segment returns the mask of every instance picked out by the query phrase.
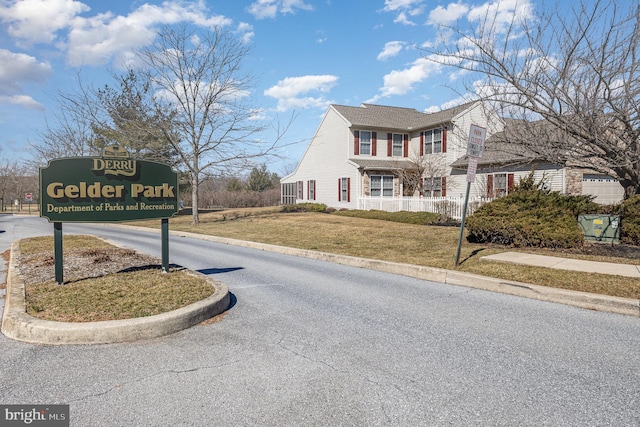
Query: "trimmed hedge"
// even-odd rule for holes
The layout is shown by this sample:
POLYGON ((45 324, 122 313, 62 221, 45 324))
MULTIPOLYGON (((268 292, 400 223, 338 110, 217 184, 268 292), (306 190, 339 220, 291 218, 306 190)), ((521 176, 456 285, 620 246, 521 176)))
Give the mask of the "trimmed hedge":
POLYGON ((342 210, 334 212, 334 214, 344 216, 371 219, 383 220, 410 224, 423 225, 434 225, 443 223, 441 214, 425 212, 411 212, 407 211, 391 212, 376 210, 371 210, 367 211, 361 210, 342 210))
POLYGON ((288 213, 297 212, 326 212, 328 207, 324 204, 316 203, 301 203, 299 204, 290 204, 282 206, 282 212, 288 213))

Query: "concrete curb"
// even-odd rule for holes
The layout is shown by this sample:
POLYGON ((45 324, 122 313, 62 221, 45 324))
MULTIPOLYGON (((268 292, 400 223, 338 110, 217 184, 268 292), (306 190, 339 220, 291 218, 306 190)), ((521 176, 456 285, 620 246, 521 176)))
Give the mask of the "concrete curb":
POLYGON ((3 334, 12 339, 31 343, 46 344, 98 344, 127 342, 160 337, 186 329, 225 311, 229 306, 231 300, 226 284, 211 282, 216 289, 213 295, 201 301, 173 311, 152 316, 131 319, 91 322, 59 322, 38 319, 26 314, 24 283, 15 270, 15 260, 19 253, 18 245, 15 241, 12 246, 7 278, 6 300, 3 314, 1 330, 3 334))
POLYGON ((212 241, 220 243, 309 258, 412 277, 420 279, 460 286, 473 288, 573 306, 586 309, 640 317, 640 300, 573 291, 494 278, 456 271, 423 266, 360 258, 321 252, 239 240, 179 231, 170 231, 172 235, 212 241))

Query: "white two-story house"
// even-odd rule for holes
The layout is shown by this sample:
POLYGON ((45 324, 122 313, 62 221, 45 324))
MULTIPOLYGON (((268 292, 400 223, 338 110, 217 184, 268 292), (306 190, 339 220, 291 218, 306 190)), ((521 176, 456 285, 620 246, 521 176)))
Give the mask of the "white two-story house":
POLYGON ((333 104, 329 107, 295 171, 281 180, 283 203, 317 202, 336 208, 361 209, 369 208, 367 201, 371 199, 388 198, 400 198, 404 196, 445 196, 451 191, 462 192, 461 182, 451 178, 451 169, 449 165, 466 153, 469 128, 472 123, 487 128, 488 136, 501 130, 502 122, 477 101, 435 113, 423 113, 414 109, 367 104, 354 107, 333 104), (417 180, 411 175, 420 174, 417 180))
MULTIPOLYGON (((477 201, 476 206, 488 200, 507 194, 514 185, 531 173, 550 190, 566 194, 586 194, 595 196, 596 201, 602 203, 614 203, 622 200, 623 190, 616 180, 590 171, 553 164, 540 158, 521 145, 504 141, 505 123, 496 113, 485 108, 481 102, 473 102, 435 113, 423 113, 414 109, 366 104, 357 107, 333 105, 329 107, 295 171, 281 180, 282 204, 310 202, 321 203, 337 209, 375 209, 393 211, 401 210, 443 212, 452 217, 460 217, 468 179, 467 169, 468 165, 467 148, 471 124, 487 129, 485 149, 470 187, 470 201, 477 201)), ((508 126, 518 126, 517 122, 510 120, 508 126)))
POLYGON ((414 109, 367 104, 356 107, 337 105, 330 105, 295 171, 281 180, 282 200, 284 204, 307 202, 323 203, 332 208, 399 210, 386 205, 384 201, 421 197, 444 197, 449 194, 461 195, 464 191, 464 177, 452 175, 451 164, 466 153, 470 124, 486 127, 488 136, 502 130, 503 123, 493 112, 486 110, 480 102, 473 102, 435 113, 423 113, 414 109))

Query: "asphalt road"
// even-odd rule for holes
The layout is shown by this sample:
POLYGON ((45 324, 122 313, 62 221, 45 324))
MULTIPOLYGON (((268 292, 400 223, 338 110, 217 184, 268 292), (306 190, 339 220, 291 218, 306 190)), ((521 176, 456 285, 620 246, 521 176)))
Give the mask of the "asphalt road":
MULTIPOLYGON (((72 426, 328 426, 417 426, 464 425, 499 426, 640 426, 640 319, 598 312, 317 261, 197 240, 171 237, 171 262, 212 275, 228 285, 235 303, 216 323, 200 325, 167 337, 134 343, 85 346, 41 346, 15 342, 0 335, 0 402, 5 404, 70 403, 72 426)), ((156 255, 161 254, 159 234, 99 226, 64 224, 64 233, 93 232, 130 247, 156 255)), ((5 251, 12 240, 30 235, 53 234, 53 225, 39 219, 1 216, 0 248, 5 251)))

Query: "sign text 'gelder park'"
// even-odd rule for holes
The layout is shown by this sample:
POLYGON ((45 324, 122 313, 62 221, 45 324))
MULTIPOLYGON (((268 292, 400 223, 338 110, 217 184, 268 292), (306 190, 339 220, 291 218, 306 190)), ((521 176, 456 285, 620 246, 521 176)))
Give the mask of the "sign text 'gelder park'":
POLYGON ((132 159, 126 149, 116 144, 103 149, 101 157, 82 157, 57 159, 50 161, 47 167, 40 169, 40 214, 51 222, 106 222, 169 218, 178 213, 178 182, 177 173, 173 171, 169 165, 151 161, 132 159))

